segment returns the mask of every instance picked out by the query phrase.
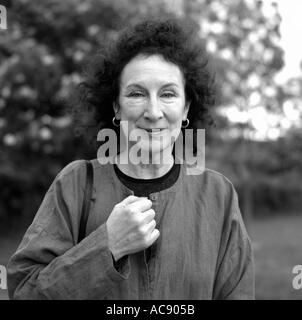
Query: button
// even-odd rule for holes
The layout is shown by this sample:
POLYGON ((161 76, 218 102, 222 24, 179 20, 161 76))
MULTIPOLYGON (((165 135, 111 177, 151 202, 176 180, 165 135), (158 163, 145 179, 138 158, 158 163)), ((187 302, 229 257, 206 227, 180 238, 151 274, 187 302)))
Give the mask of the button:
POLYGON ((157 199, 157 195, 153 194, 151 194, 150 197, 151 200, 156 200, 157 199))

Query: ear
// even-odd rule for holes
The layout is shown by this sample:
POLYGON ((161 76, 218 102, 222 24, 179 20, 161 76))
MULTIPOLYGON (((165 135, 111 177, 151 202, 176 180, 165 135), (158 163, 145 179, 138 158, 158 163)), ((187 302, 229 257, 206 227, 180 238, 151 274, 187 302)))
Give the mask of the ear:
POLYGON ((118 103, 117 102, 113 102, 113 107, 115 114, 116 119, 119 120, 120 120, 120 116, 119 111, 120 113, 120 107, 118 103))
POLYGON ((186 102, 186 103, 184 107, 183 116, 182 120, 185 121, 187 118, 188 112, 190 107, 191 101, 190 101, 186 102))

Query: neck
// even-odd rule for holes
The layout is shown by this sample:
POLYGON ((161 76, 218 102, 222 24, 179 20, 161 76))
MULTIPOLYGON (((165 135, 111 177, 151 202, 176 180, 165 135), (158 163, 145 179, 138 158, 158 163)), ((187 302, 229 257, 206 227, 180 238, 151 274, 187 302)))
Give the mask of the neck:
POLYGON ((127 175, 134 178, 143 179, 151 179, 158 178, 166 174, 172 167, 174 163, 174 159, 172 153, 166 154, 157 154, 150 157, 146 164, 141 162, 137 164, 132 163, 128 157, 128 152, 122 152, 115 157, 115 162, 120 170, 127 175))

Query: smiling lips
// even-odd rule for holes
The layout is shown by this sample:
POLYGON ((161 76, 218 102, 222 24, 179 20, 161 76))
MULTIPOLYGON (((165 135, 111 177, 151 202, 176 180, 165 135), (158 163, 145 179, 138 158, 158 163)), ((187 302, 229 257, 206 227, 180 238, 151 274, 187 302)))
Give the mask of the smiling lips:
POLYGON ((158 128, 153 128, 149 129, 143 129, 146 130, 148 132, 159 132, 163 130, 164 129, 158 128))
POLYGON ((166 129, 162 128, 140 128, 144 130, 149 134, 154 135, 156 135, 160 133, 164 130, 166 129))

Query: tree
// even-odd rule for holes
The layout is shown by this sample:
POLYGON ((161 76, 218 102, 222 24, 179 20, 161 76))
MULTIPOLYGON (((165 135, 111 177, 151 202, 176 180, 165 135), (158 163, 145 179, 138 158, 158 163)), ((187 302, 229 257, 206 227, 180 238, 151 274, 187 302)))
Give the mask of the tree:
MULTIPOLYGON (((283 111, 280 104, 282 90, 272 82, 274 75, 282 66, 282 51, 278 46, 280 18, 276 6, 272 6, 271 16, 267 19, 262 1, 234 0, 223 1, 215 0, 127 0, 123 1, 101 0, 45 0, 16 0, 8 5, 9 30, 0 33, 0 136, 1 159, 0 178, 5 178, 7 188, 1 194, 1 216, 24 214, 31 217, 40 202, 41 196, 62 166, 79 157, 94 157, 96 152, 74 138, 70 118, 64 111, 65 103, 76 84, 80 82, 83 66, 104 42, 115 38, 119 29, 147 15, 160 15, 168 12, 195 22, 196 27, 200 29, 200 35, 206 42, 212 62, 211 66, 217 70, 217 81, 221 89, 221 93, 216 112, 217 126, 209 135, 212 139, 231 138, 234 133, 242 137, 241 142, 249 138, 254 125, 248 115, 250 108, 263 107, 277 114, 283 111), (238 125, 231 122, 223 115, 223 108, 230 110, 234 106, 246 114, 247 120, 238 125), (34 204, 26 204, 27 199, 33 199, 34 194, 37 199, 34 204)), ((250 156, 244 143, 237 151, 243 167, 239 173, 241 177, 245 171, 250 172, 245 162, 250 156)))
POLYGON ((31 218, 35 212, 43 194, 47 189, 51 181, 62 167, 76 158, 95 157, 95 151, 81 141, 74 138, 70 116, 64 112, 66 103, 76 85, 81 81, 81 73, 86 62, 94 55, 104 42, 114 38, 121 27, 136 20, 148 11, 157 14, 165 13, 165 4, 161 1, 151 1, 68 0, 64 1, 54 0, 17 0, 6 4, 8 11, 8 29, 0 33, 0 147, 1 153, 0 180, 5 181, 6 189, 1 191, 0 218, 27 216, 31 218))

